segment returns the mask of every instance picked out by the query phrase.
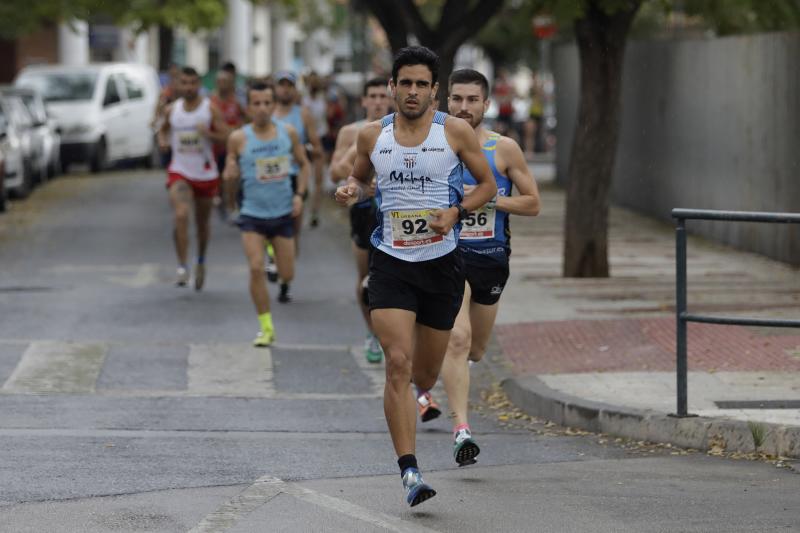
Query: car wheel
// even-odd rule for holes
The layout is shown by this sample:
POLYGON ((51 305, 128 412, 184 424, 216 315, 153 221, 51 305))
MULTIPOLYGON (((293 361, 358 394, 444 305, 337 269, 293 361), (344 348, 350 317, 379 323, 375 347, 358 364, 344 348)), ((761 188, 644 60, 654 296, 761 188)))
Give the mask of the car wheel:
POLYGON ((105 139, 101 138, 96 145, 90 165, 90 169, 92 173, 98 173, 103 171, 108 167, 107 154, 107 149, 105 139))
POLYGON ((14 189, 8 192, 15 198, 20 199, 27 198, 30 194, 33 186, 32 181, 32 171, 30 163, 24 163, 20 169, 23 175, 20 185, 14 189))

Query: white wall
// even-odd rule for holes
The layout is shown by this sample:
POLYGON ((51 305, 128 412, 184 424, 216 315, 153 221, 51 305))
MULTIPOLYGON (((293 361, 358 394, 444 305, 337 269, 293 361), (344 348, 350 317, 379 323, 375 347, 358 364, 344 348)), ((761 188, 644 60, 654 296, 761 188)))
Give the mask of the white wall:
POLYGON ((88 23, 81 21, 73 20, 71 24, 63 23, 59 26, 59 63, 66 65, 84 65, 90 62, 89 40, 88 35, 89 28, 88 23))

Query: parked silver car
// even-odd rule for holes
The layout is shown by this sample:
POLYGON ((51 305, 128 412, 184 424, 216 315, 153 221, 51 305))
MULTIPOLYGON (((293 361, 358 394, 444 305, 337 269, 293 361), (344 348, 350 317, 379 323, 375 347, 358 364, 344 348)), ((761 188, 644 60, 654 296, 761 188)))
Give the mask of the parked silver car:
POLYGON ((40 157, 41 147, 37 145, 32 126, 33 122, 21 98, 14 96, 6 96, 0 95, 0 145, 5 157, 5 188, 9 195, 20 197, 25 197, 30 193, 36 181, 35 166, 40 157))
POLYGON ((35 172, 40 179, 51 178, 60 172, 60 134, 56 122, 47 112, 44 101, 40 93, 30 88, 10 86, 0 86, 0 94, 11 96, 17 96, 22 99, 32 119, 33 134, 36 138, 35 143, 40 147, 39 158, 35 165, 35 172))

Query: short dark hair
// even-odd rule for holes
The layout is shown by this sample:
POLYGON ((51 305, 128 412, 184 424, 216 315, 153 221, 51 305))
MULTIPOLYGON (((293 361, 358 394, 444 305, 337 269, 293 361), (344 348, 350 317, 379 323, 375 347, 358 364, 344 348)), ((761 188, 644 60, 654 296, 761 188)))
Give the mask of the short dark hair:
POLYGON ((392 78, 396 83, 400 68, 404 66, 423 65, 427 66, 431 72, 432 76, 432 84, 436 84, 438 79, 439 69, 439 58, 437 54, 428 48, 423 46, 411 46, 400 49, 395 57, 392 69, 392 78))
POLYGON ((190 66, 185 66, 181 68, 181 73, 184 75, 200 78, 199 74, 196 69, 190 66))
POLYGON ((228 72, 234 75, 235 77, 236 73, 236 67, 234 63, 230 61, 228 61, 221 65, 220 70, 228 72))
POLYGON ((381 87, 385 88, 389 81, 384 78, 372 78, 366 82, 363 88, 363 96, 366 96, 370 87, 381 87))
POLYGON ((247 89, 246 99, 248 104, 250 103, 250 95, 251 91, 257 91, 270 90, 274 100, 275 94, 274 85, 261 81, 255 81, 249 85, 247 89))
POLYGON ((451 91, 454 84, 476 84, 480 86, 484 96, 484 100, 489 96, 489 83, 486 77, 481 73, 472 69, 460 69, 453 72, 450 76, 448 89, 451 91))

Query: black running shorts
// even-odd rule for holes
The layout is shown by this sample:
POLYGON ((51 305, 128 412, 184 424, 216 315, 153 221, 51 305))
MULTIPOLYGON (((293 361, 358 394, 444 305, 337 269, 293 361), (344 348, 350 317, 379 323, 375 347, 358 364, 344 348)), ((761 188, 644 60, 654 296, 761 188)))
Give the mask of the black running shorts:
POLYGON ((416 313, 417 323, 439 330, 451 331, 462 302, 465 280, 463 262, 457 250, 433 260, 418 262, 403 261, 387 254, 379 249, 375 249, 370 260, 368 295, 370 309, 403 309, 416 313))
POLYGON ((464 254, 464 260, 466 279, 470 286, 471 292, 471 301, 484 305, 494 305, 499 301, 509 276, 509 263, 492 260, 482 260, 471 257, 475 254, 464 254))
POLYGON ((371 236, 377 224, 376 209, 374 202, 370 202, 365 206, 355 205, 350 208, 351 238, 357 247, 368 251, 371 245, 370 240, 371 236))
POLYGON ((289 215, 271 219, 258 218, 240 214, 238 219, 237 224, 242 232, 256 232, 268 239, 279 237, 290 238, 294 237, 294 223, 293 218, 289 215))

